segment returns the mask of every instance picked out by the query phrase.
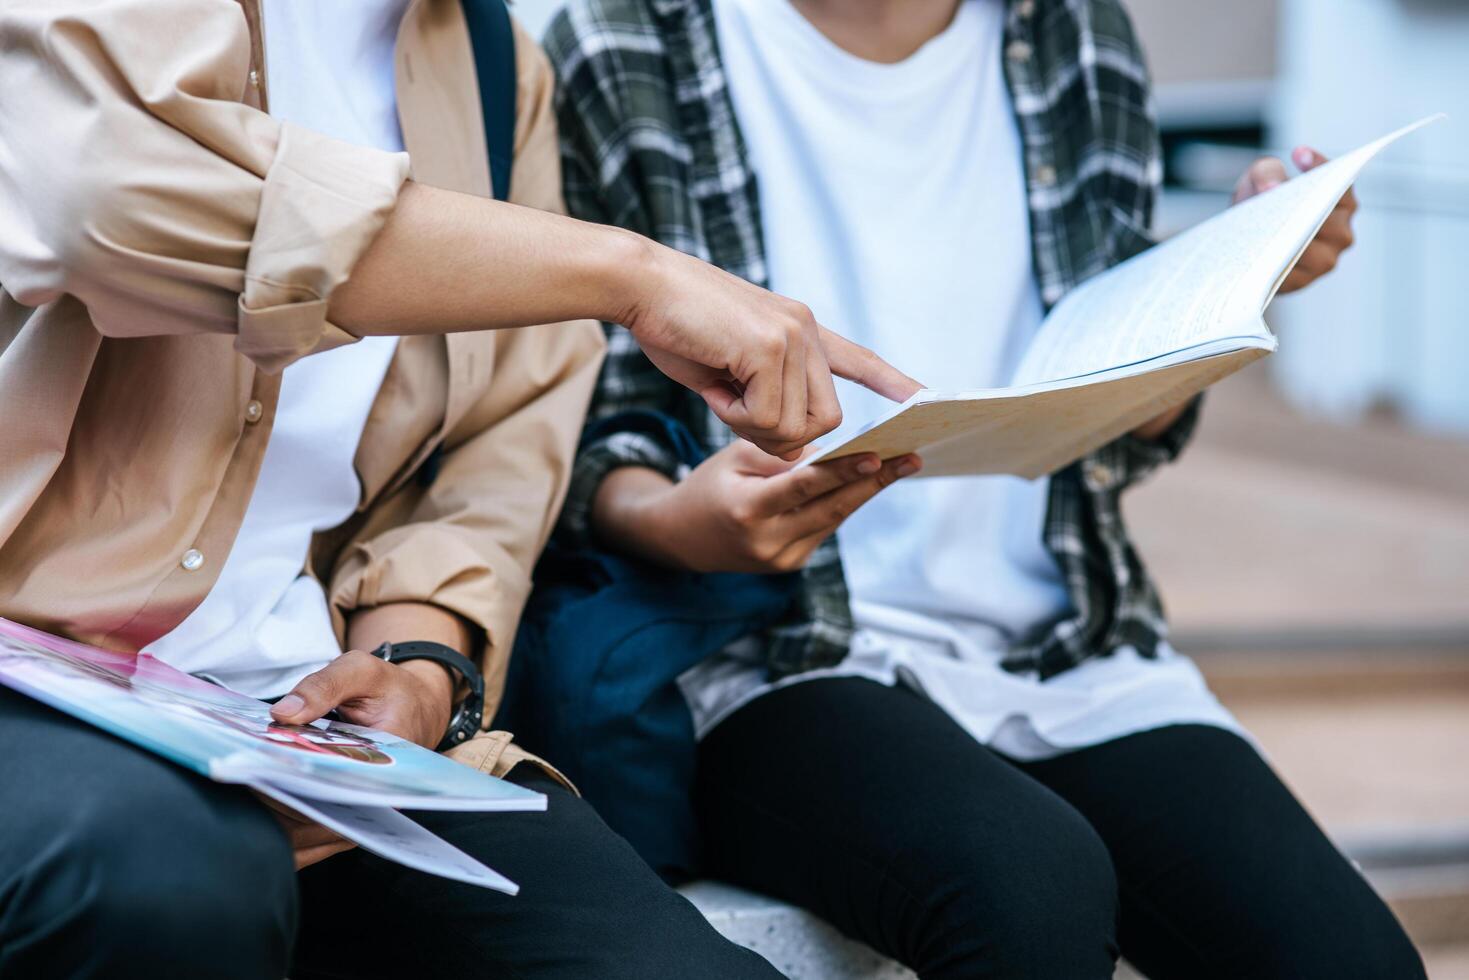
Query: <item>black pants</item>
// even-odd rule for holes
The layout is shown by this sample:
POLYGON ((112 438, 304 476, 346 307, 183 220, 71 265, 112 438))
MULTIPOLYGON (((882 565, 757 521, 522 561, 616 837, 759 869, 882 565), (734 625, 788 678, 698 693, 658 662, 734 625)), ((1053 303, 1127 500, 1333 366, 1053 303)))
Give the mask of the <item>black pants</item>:
POLYGON ((358 851, 340 854, 296 875, 286 838, 269 812, 244 790, 217 784, 0 687, 0 977, 30 980, 127 977, 279 980, 283 977, 568 978, 667 980, 780 977, 764 960, 723 940, 691 905, 662 883, 586 804, 528 769, 516 778, 550 797, 548 813, 424 816, 425 825, 522 884, 517 898, 415 872, 358 851))
POLYGON ((716 876, 801 905, 928 978, 1024 978, 1028 980, 1110 979, 1118 950, 1152 980, 1410 980, 1424 976, 1420 958, 1387 907, 1328 840, 1251 746, 1231 733, 1205 726, 1169 726, 1034 764, 1015 764, 983 747, 932 703, 904 689, 848 678, 803 682, 761 698, 739 710, 708 735, 700 748, 699 811, 716 876))

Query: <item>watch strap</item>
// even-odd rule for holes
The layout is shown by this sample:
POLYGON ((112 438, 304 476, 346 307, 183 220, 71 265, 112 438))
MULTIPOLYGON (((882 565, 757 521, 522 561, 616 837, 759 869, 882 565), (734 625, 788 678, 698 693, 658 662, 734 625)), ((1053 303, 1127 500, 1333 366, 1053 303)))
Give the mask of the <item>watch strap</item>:
POLYGON ((444 644, 428 641, 408 641, 395 643, 384 643, 371 653, 386 662, 398 664, 413 660, 428 660, 438 663, 467 684, 469 693, 456 707, 444 737, 435 750, 443 752, 467 741, 478 732, 483 718, 484 700, 484 679, 477 666, 465 655, 444 644))

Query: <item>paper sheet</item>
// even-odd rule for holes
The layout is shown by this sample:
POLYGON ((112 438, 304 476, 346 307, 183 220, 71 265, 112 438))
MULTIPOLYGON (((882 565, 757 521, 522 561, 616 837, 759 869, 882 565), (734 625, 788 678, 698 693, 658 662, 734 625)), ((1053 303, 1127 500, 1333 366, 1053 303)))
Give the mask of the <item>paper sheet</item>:
POLYGON ((343 805, 317 800, 305 799, 264 783, 255 783, 252 788, 352 841, 373 854, 417 870, 513 895, 519 893, 517 884, 451 845, 398 811, 389 808, 343 805))
POLYGON ((1233 207, 1081 285, 1062 300, 1049 315, 1018 368, 1011 384, 1018 386, 1065 379, 1145 361, 1229 334, 1266 333, 1259 318, 1279 283, 1364 166, 1387 145, 1440 117, 1429 117, 1350 152, 1233 207))

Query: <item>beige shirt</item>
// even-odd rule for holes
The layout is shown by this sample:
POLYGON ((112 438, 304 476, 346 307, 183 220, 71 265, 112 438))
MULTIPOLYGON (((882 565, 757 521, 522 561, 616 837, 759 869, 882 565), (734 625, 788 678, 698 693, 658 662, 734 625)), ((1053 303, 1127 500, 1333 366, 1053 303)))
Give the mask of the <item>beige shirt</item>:
MULTIPOLYGON (((413 0, 399 35, 396 57, 398 103, 407 155, 344 144, 269 117, 258 0, 8 0, 0 10, 0 436, 0 616, 115 649, 135 650, 173 629, 207 595, 238 530, 270 435, 282 368, 294 359, 356 339, 326 319, 327 303, 385 221, 405 178, 489 197, 489 171, 472 51, 458 0, 413 0)), ((355 462, 363 490, 358 513, 342 527, 317 537, 309 570, 323 581, 340 638, 353 609, 397 601, 434 602, 484 630, 488 720, 499 700, 509 648, 535 563, 565 492, 570 463, 603 348, 596 324, 585 323, 402 340, 369 416, 355 462), (444 451, 436 479, 426 488, 415 474, 436 447, 444 451)), ((562 210, 549 65, 517 25, 519 94, 511 201, 547 210, 562 210)))

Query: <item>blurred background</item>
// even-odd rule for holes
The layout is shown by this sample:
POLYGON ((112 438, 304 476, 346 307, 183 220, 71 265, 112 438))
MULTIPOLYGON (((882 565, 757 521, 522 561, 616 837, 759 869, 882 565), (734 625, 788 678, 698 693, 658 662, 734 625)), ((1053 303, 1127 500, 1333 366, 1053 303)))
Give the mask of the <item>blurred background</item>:
MULTIPOLYGON (((1364 866, 1424 950, 1433 980, 1469 980, 1469 379, 1469 1, 1439 0, 1127 0, 1151 59, 1165 144, 1167 184, 1156 231, 1169 235, 1226 207, 1236 178, 1262 151, 1283 154, 1304 141, 1330 157, 1438 110, 1451 117, 1393 147, 1370 167, 1358 187, 1357 245, 1328 280, 1274 303, 1267 317, 1280 337, 1280 352, 1210 391, 1200 435, 1183 462, 1130 495, 1128 511, 1142 552, 1162 583, 1179 647, 1197 657, 1217 691, 1261 741, 1274 764, 1343 847, 1364 866)), ((538 36, 562 0, 517 0, 515 12, 538 36)))

